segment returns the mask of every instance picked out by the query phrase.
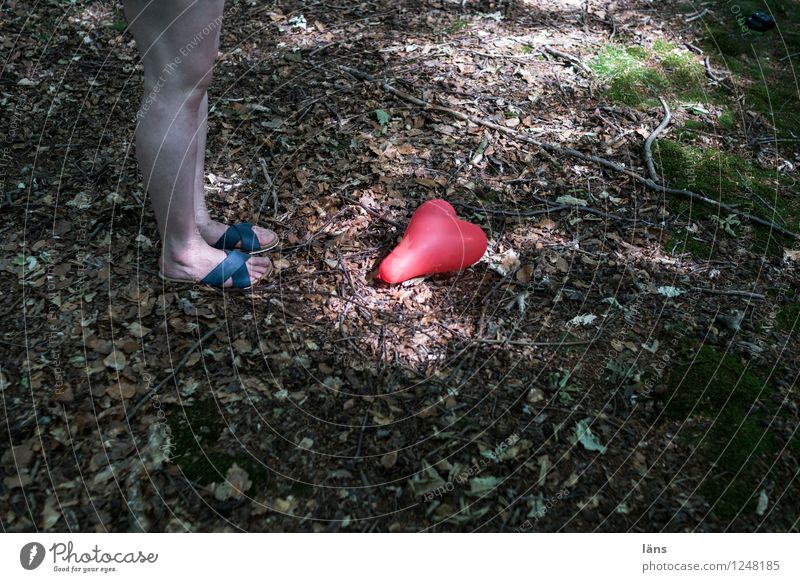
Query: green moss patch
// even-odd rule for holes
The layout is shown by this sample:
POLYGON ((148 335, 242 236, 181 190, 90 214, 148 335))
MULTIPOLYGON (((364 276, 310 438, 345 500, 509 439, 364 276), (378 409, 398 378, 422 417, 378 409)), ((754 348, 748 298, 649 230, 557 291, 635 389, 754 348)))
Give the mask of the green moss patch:
POLYGON ((725 129, 733 129, 736 125, 736 117, 730 109, 726 108, 720 114, 717 120, 719 126, 725 129))
MULTIPOLYGON (((662 181, 670 187, 688 189, 724 203, 737 205, 741 211, 773 221, 789 230, 800 231, 800 205, 796 200, 777 195, 781 180, 775 171, 761 169, 742 157, 712 149, 699 147, 665 139, 657 142, 653 149, 653 159, 662 181)), ((728 211, 720 211, 713 207, 670 196, 666 200, 671 213, 683 215, 688 220, 713 219, 718 223, 718 232, 733 236, 738 236, 736 221, 728 211)), ((776 256, 782 255, 784 246, 791 246, 791 241, 770 234, 767 228, 757 226, 755 251, 776 256)))
POLYGON ((775 322, 778 329, 790 332, 797 331, 800 326, 800 302, 793 302, 782 308, 777 314, 775 322))
MULTIPOLYGON (((717 0, 709 7, 716 10, 703 22, 706 35, 701 44, 715 62, 715 67, 732 72, 737 89, 745 94, 744 107, 763 114, 775 128, 779 138, 790 138, 800 124, 800 94, 797 81, 798 69, 798 58, 793 58, 794 70, 788 59, 781 58, 800 52, 800 12, 796 0, 738 0, 734 5, 723 0, 717 0), (771 14, 776 19, 777 29, 761 33, 742 28, 742 18, 758 10, 771 14)), ((782 147, 797 148, 797 144, 786 142, 782 147)))
POLYGON ((457 19, 444 29, 443 33, 447 35, 456 34, 466 29, 469 25, 469 21, 461 19, 457 19))
POLYGON ((625 46, 617 44, 606 45, 589 64, 594 73, 607 81, 608 87, 605 95, 609 100, 633 106, 658 106, 657 96, 668 96, 682 101, 704 103, 711 100, 711 94, 705 80, 703 65, 690 53, 663 41, 657 41, 651 50, 638 46, 625 46))
POLYGON ((722 353, 710 346, 701 346, 691 363, 676 367, 667 380, 669 388, 664 413, 668 418, 685 423, 679 435, 683 444, 694 448, 694 453, 707 459, 710 470, 699 486, 699 491, 713 507, 713 514, 730 519, 741 513, 754 512, 756 500, 754 495, 782 448, 775 435, 767 428, 770 416, 769 412, 775 405, 769 400, 775 389, 762 378, 752 365, 748 366, 733 355, 722 353))

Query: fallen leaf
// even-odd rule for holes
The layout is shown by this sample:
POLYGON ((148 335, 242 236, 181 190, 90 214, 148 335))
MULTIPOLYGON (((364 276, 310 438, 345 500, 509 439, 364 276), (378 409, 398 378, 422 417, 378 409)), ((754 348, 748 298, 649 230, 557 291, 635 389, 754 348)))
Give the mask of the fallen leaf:
POLYGON ((656 289, 656 292, 659 294, 671 298, 676 297, 686 292, 675 287, 669 286, 661 286, 656 289))
POLYGON ((483 495, 491 492, 495 490, 500 482, 499 478, 492 476, 488 476, 484 477, 475 477, 469 480, 470 488, 469 492, 473 495, 483 495))
POLYGON ((528 264, 519 268, 516 273, 516 278, 518 282, 525 283, 529 283, 531 280, 535 269, 534 265, 528 264))
POLYGON ((593 314, 585 314, 576 316, 566 323, 569 326, 585 326, 589 325, 597 319, 597 316, 593 314))
POLYGON ((600 443, 592 432, 588 425, 588 418, 577 422, 574 431, 574 441, 582 444, 585 449, 589 451, 596 451, 602 454, 606 452, 607 448, 600 443))
POLYGON ((241 499, 252 485, 247 472, 234 463, 227 471, 224 483, 214 483, 209 487, 217 500, 221 501, 225 501, 229 499, 241 499))
POLYGON ((119 383, 109 386, 106 390, 106 394, 110 397, 117 400, 122 400, 131 398, 136 394, 137 388, 136 384, 128 381, 124 379, 120 379, 119 383))
POLYGON ((122 352, 117 350, 113 350, 103 361, 105 366, 114 370, 119 371, 123 370, 127 364, 127 360, 122 352))
POLYGON ((556 203, 562 204, 580 206, 587 206, 588 202, 582 199, 569 195, 562 195, 556 199, 556 203))
POLYGON ((767 494, 765 490, 761 490, 759 494, 758 503, 757 501, 756 515, 763 516, 767 509, 769 500, 767 494))
POLYGON ((59 520, 62 514, 57 510, 55 508, 55 499, 52 497, 48 497, 45 502, 42 513, 42 529, 47 530, 54 526, 59 520))
POLYGON ((423 460, 423 469, 408 481, 414 496, 422 496, 445 486, 445 481, 440 475, 430 464, 423 460))
POLYGON ((396 463, 398 458, 398 453, 395 451, 391 451, 381 457, 381 465, 385 468, 389 468, 393 467, 396 463))

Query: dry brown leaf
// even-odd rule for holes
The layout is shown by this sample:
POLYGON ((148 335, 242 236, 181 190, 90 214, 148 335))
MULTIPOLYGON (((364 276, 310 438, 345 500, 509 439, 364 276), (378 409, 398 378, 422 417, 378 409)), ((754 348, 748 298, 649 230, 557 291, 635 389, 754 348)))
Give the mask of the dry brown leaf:
POLYGON ((107 367, 117 371, 120 371, 124 369, 127 363, 127 361, 122 351, 114 350, 103 360, 104 365, 107 367))
POLYGON ((392 451, 382 456, 380 461, 382 466, 387 469, 393 467, 396 463, 398 459, 398 454, 396 451, 392 451))
POLYGON ((106 394, 110 397, 116 400, 120 400, 132 398, 136 393, 137 389, 137 385, 124 379, 120 379, 119 383, 108 387, 106 390, 106 394))

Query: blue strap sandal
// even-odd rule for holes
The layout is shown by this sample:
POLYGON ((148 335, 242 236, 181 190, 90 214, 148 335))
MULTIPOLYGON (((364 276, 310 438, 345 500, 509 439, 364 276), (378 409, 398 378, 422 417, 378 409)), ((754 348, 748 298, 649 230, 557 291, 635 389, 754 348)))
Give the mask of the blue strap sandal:
POLYGON ((237 250, 252 254, 257 254, 266 252, 277 246, 278 242, 277 235, 274 240, 269 246, 261 247, 258 239, 253 230, 253 224, 245 222, 230 226, 218 241, 212 245, 215 248, 223 250, 237 250), (241 246, 237 247, 240 242, 241 246))
MULTIPOLYGON (((251 255, 238 250, 226 251, 227 257, 221 262, 198 283, 220 289, 242 291, 252 289, 253 287, 246 264, 251 255), (224 287, 225 283, 228 279, 232 280, 232 287, 224 287)), ((162 280, 176 283, 193 284, 193 281, 180 280, 167 277, 161 275, 162 280)), ((258 280, 266 278, 270 273, 267 273, 258 280)))

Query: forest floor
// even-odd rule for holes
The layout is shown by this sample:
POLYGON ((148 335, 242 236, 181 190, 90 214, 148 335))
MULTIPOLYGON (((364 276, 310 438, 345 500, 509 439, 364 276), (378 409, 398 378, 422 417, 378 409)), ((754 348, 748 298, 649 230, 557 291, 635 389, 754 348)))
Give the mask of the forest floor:
POLYGON ((0 523, 5 531, 798 531, 800 497, 798 241, 731 212, 649 188, 627 174, 526 143, 519 136, 595 154, 646 176, 643 142, 663 120, 662 96, 673 115, 651 151, 661 182, 718 200, 789 231, 800 232, 800 101, 797 84, 800 18, 796 2, 736 0, 741 13, 770 9, 780 28, 743 34, 728 1, 697 5, 641 0, 516 2, 430 1, 228 2, 210 102, 206 192, 213 213, 231 222, 248 220, 270 226, 282 236, 271 281, 242 296, 162 283, 157 276, 158 234, 135 162, 132 140, 143 79, 136 51, 117 2, 49 0, 33 15, 22 2, 4 2, 0 21, 3 184, 0 380, 4 436, 0 445, 0 523), (467 271, 390 286, 374 280, 375 268, 397 242, 413 210, 430 198, 444 198, 488 233, 489 252, 467 271), (401 92, 506 128, 499 130, 412 103, 348 72, 348 67, 371 75, 401 92))

